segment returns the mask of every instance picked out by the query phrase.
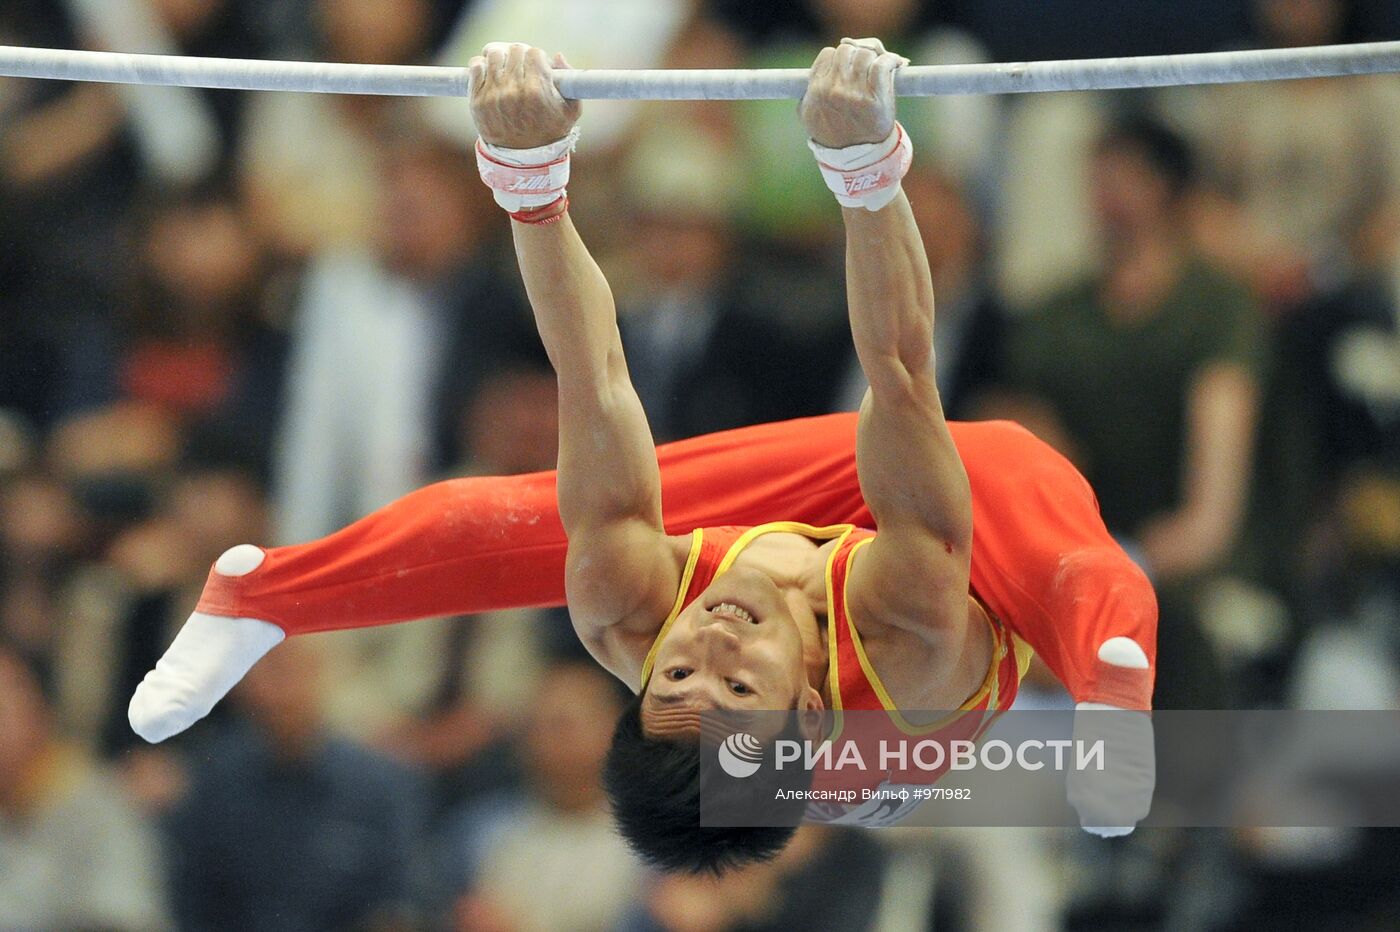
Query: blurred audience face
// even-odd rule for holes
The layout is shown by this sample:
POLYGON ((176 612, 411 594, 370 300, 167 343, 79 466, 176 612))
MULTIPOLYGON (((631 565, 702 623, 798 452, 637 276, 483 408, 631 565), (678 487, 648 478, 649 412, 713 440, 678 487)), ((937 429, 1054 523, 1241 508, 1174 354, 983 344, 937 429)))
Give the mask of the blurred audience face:
MULTIPOLYGON (((88 527, 74 500, 65 487, 50 478, 31 476, 18 478, 0 488, 0 566, 6 571, 0 582, 0 630, 16 643, 36 652, 50 651, 64 613, 58 604, 69 570, 86 547, 88 527)), ((0 715, 4 715, 4 706, 0 703, 0 715)))
POLYGON ((146 0, 153 12, 177 40, 197 37, 210 22, 224 11, 227 5, 226 0, 146 0))
POLYGON ((919 7, 917 0, 814 0, 814 10, 828 32, 823 41, 834 43, 842 37, 879 37, 889 43, 909 34, 919 7))
POLYGON ((9 648, 0 645, 0 807, 6 803, 26 776, 29 764, 44 748, 49 738, 49 713, 37 679, 26 663, 9 648))
POLYGON ((720 218, 661 216, 644 213, 636 218, 634 226, 639 258, 650 286, 664 290, 673 288, 702 290, 710 287, 722 276, 729 263, 733 233, 720 218))
POLYGON ((24 566, 41 567, 74 554, 79 548, 83 530, 82 518, 73 498, 59 482, 45 477, 32 476, 19 478, 0 490, 0 550, 7 562, 24 566))
POLYGON ((314 749, 322 733, 323 664, 317 647, 303 639, 292 638, 282 643, 256 664, 237 688, 236 694, 240 710, 267 736, 279 757, 295 760, 303 758, 314 749))
POLYGON ((1341 40, 1348 13, 1348 4, 1343 0, 1256 0, 1255 7, 1259 30, 1268 46, 1298 47, 1331 44, 1341 40))
MULTIPOLYGON (((746 52, 743 40, 732 30, 717 20, 707 17, 700 17, 691 21, 673 41, 665 56, 664 67, 676 69, 729 68, 742 68, 746 52)), ((718 103, 720 113, 732 113, 733 107, 727 102, 708 102, 712 105, 718 103)), ((668 102, 668 106, 675 104, 683 105, 706 102, 668 102)))
POLYGON ((946 291, 956 289, 975 274, 979 251, 980 231, 976 217, 962 191, 952 179, 940 173, 924 170, 914 170, 907 174, 902 184, 918 223, 936 290, 946 291))
POLYGON ((425 50, 429 40, 430 12, 428 0, 316 0, 315 18, 332 60, 371 64, 406 64, 418 60, 425 50))
POLYGON ((468 156, 444 144, 424 141, 407 145, 393 152, 386 163, 381 205, 383 217, 382 230, 385 259, 394 270, 409 277, 431 280, 449 275, 472 256, 482 237, 484 197, 490 197, 468 156))
POLYGON ((1090 180, 1093 210, 1102 236, 1108 242, 1136 238, 1146 231, 1156 228, 1170 220, 1175 203, 1170 184, 1153 166, 1146 156, 1132 147, 1108 143, 1100 147, 1091 159, 1090 180))
POLYGON ((230 541, 262 540, 266 537, 266 502, 257 484, 244 473, 230 469, 194 472, 181 477, 174 488, 171 500, 171 514, 196 553, 195 560, 202 565, 213 562, 228 546, 230 541))
POLYGON ((510 475, 552 469, 557 461, 558 418, 557 385, 553 372, 519 369, 497 374, 483 385, 467 411, 465 419, 465 442, 475 467, 481 471, 496 475, 510 475))
POLYGON ((62 423, 50 437, 47 450, 49 463, 59 475, 69 478, 116 471, 127 472, 164 470, 173 467, 180 448, 180 431, 171 418, 152 406, 120 403, 72 418, 62 423))
POLYGON ((17 473, 32 463, 35 455, 35 444, 32 432, 27 422, 18 414, 0 408, 0 481, 17 473))
POLYGON ((257 243, 238 210, 228 201, 218 200, 205 203, 179 203, 158 214, 149 226, 144 245, 145 258, 153 283, 169 302, 162 301, 161 314, 186 314, 185 326, 201 330, 226 324, 220 313, 238 304, 254 289, 261 266, 257 243))
POLYGON ((168 414, 150 405, 121 403, 69 419, 51 434, 47 451, 50 467, 67 482, 90 518, 107 528, 147 516, 156 501, 160 484, 175 468, 182 440, 177 422, 168 414))
POLYGON ((564 811, 575 811, 601 804, 600 771, 622 706, 615 687, 605 673, 592 665, 572 663, 559 665, 545 673, 549 687, 537 695, 527 723, 524 744, 525 759, 534 788, 546 801, 564 811))

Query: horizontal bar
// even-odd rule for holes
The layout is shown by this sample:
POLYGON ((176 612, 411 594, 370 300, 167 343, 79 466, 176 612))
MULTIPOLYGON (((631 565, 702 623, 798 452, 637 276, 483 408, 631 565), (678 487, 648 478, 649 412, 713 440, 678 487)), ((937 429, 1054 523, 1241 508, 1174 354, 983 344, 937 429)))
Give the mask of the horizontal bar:
MULTIPOLYGON (((1116 89, 1309 78, 1400 72, 1400 41, 1346 45, 1156 56, 1015 63, 904 67, 896 74, 896 90, 900 96, 921 96, 1116 89)), ((453 67, 374 65, 204 58, 0 46, 0 76, 118 83, 304 92, 406 96, 467 96, 469 86, 466 69, 453 67)), ((577 70, 556 72, 555 82, 564 96, 579 99, 799 99, 807 86, 807 69, 717 70, 577 70)))
POLYGON ((466 68, 374 65, 190 57, 0 46, 0 76, 144 85, 158 85, 230 89, 400 96, 467 96, 468 88, 466 68))

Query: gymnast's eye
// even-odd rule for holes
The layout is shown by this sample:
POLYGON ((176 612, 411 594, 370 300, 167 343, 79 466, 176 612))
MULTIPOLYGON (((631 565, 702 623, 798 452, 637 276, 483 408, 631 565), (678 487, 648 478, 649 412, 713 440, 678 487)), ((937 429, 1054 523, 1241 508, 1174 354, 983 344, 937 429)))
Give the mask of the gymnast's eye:
POLYGON ((752 694, 752 690, 745 684, 737 681, 730 681, 730 687, 732 692, 736 695, 744 696, 752 694))
POLYGON ((689 676, 691 671, 685 668, 678 667, 669 669, 665 673, 665 678, 674 681, 682 680, 689 676))

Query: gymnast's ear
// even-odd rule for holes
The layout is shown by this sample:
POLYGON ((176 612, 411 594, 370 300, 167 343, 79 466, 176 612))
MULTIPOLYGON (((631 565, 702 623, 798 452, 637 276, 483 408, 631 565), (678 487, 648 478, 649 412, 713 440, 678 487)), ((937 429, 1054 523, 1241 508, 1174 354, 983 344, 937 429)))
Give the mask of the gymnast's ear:
POLYGON ((804 684, 795 706, 795 711, 797 728, 806 740, 817 741, 823 739, 823 725, 825 717, 825 706, 819 692, 809 684, 804 684))

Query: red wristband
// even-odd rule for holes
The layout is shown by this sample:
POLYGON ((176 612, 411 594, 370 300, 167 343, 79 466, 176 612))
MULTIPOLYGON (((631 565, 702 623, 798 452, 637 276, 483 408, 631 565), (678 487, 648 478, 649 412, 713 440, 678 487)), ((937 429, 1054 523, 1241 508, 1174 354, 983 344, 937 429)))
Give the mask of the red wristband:
POLYGON ((568 198, 566 194, 550 203, 537 207, 509 213, 509 217, 514 221, 526 224, 537 225, 546 225, 560 220, 568 210, 568 198))

